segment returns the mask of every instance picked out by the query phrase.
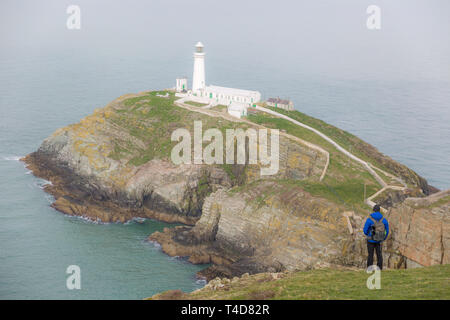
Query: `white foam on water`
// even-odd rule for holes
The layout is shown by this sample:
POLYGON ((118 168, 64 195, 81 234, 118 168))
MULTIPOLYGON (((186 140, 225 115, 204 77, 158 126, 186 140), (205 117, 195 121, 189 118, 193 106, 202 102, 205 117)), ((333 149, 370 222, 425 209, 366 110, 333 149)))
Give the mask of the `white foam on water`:
POLYGON ((44 179, 38 178, 38 180, 34 182, 34 185, 41 189, 44 189, 46 185, 52 185, 51 181, 46 180, 44 179))
POLYGON ((122 224, 127 225, 134 223, 138 223, 141 224, 145 222, 146 220, 146 218, 139 217, 135 217, 131 219, 126 221, 126 222, 122 224))
POLYGON ((104 222, 99 219, 100 218, 95 218, 95 219, 91 217, 83 215, 80 216, 76 215, 72 215, 64 213, 61 213, 64 215, 70 218, 71 218, 83 221, 83 222, 95 224, 102 225, 111 224, 111 222, 104 222))
POLYGON ((6 156, 2 157, 3 160, 8 161, 21 161, 19 160, 23 157, 21 156, 6 156))
POLYGON ((196 284, 201 285, 203 286, 207 284, 209 282, 205 279, 198 279, 194 282, 196 282, 196 284))
POLYGON ((55 200, 55 198, 51 195, 47 193, 44 195, 44 196, 51 205, 55 200))
POLYGON ((153 240, 148 240, 147 242, 153 245, 155 248, 160 249, 161 247, 161 245, 157 242, 153 240))

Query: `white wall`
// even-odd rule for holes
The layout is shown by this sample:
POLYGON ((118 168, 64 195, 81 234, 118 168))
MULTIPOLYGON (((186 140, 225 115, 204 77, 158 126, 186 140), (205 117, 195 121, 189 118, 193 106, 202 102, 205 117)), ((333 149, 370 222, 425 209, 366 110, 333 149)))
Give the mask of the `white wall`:
POLYGON ((204 62, 205 54, 203 53, 196 53, 198 52, 194 53, 194 68, 193 75, 192 92, 197 93, 205 88, 205 60, 204 62))
POLYGON ((232 103, 241 103, 250 106, 256 102, 260 101, 261 96, 259 92, 250 92, 247 94, 233 94, 229 92, 209 87, 207 87, 203 93, 202 97, 213 100, 219 104, 226 105, 228 106, 232 103))
POLYGON ((176 91, 179 92, 183 91, 183 84, 184 86, 184 90, 188 91, 187 84, 187 79, 183 78, 177 78, 176 81, 176 91))

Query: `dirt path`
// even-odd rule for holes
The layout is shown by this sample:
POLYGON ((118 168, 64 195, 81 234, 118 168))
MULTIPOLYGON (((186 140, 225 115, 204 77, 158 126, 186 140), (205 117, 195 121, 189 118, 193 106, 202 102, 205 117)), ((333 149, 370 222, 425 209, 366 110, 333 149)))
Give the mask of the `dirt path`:
MULTIPOLYGON (((376 204, 372 200, 387 189, 400 190, 405 190, 407 187, 401 178, 397 177, 374 166, 370 163, 363 160, 345 149, 332 139, 318 130, 294 119, 272 110, 257 105, 255 109, 289 121, 313 132, 334 146, 339 151, 351 159, 361 164, 375 179, 381 186, 381 189, 374 194, 365 199, 365 203, 371 207, 376 204), (375 169, 387 176, 397 181, 402 184, 402 186, 388 185, 377 173, 375 169)), ((200 108, 184 103, 187 98, 182 98, 175 101, 175 104, 180 107, 196 112, 202 113, 214 117, 220 117, 229 121, 247 123, 262 128, 266 128, 245 119, 240 119, 232 116, 227 113, 220 112, 207 108, 200 108)), ((330 159, 329 152, 325 150, 321 147, 312 143, 286 133, 280 132, 280 134, 298 142, 311 148, 319 151, 326 155, 327 161, 319 180, 322 181, 328 168, 330 159)), ((382 208, 383 213, 387 211, 385 208, 382 208)))
MULTIPOLYGON (((202 107, 197 107, 184 103, 187 98, 182 98, 175 101, 174 104, 190 111, 201 113, 213 117, 219 117, 227 120, 233 122, 237 122, 246 123, 255 127, 268 129, 266 127, 257 124, 248 120, 244 119, 237 118, 226 113, 202 107)), ((328 151, 319 146, 292 135, 282 132, 279 134, 306 146, 310 148, 318 151, 324 154, 326 158, 326 163, 322 171, 319 181, 322 181, 327 171, 329 164, 330 160, 330 156, 328 151)))
MULTIPOLYGON (((315 133, 336 147, 336 149, 357 162, 363 165, 367 170, 377 181, 382 187, 382 188, 372 195, 365 199, 365 203, 372 207, 376 204, 371 200, 383 192, 388 189, 399 190, 405 190, 407 186, 402 180, 402 179, 382 170, 363 160, 346 150, 333 140, 318 130, 298 121, 287 116, 269 109, 260 106, 256 106, 256 109, 289 121, 293 123, 309 130, 315 133), (387 176, 399 182, 403 185, 402 187, 393 185, 389 185, 378 175, 374 169, 378 170, 387 176)), ((382 208, 383 212, 387 209, 382 208)))

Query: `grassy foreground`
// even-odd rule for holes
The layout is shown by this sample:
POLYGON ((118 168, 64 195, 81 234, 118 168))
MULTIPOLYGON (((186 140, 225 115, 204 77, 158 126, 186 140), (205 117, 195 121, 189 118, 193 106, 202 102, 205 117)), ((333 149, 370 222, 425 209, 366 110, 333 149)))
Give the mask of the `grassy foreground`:
POLYGON ((450 299, 450 265, 439 265, 430 267, 412 269, 386 270, 381 272, 381 289, 369 290, 366 285, 367 279, 373 274, 368 274, 364 271, 321 269, 302 272, 285 273, 283 278, 274 280, 270 274, 257 274, 234 281, 217 290, 203 289, 192 293, 183 297, 189 299, 315 299, 373 299, 450 299))

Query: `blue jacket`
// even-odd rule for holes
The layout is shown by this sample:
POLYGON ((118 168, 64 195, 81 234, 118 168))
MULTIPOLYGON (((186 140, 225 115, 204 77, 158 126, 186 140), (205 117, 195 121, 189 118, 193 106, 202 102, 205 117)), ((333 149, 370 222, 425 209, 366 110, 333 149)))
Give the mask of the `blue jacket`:
MULTIPOLYGON (((386 232, 384 240, 388 237, 389 231, 389 225, 387 219, 383 217, 381 213, 379 212, 373 212, 370 216, 377 221, 379 221, 382 217, 383 219, 382 221, 385 227, 386 231, 386 232)), ((369 238, 371 237, 371 228, 374 223, 370 218, 367 218, 363 230, 364 234, 369 238)), ((382 241, 377 241, 369 239, 367 240, 372 243, 378 243, 382 241)))

